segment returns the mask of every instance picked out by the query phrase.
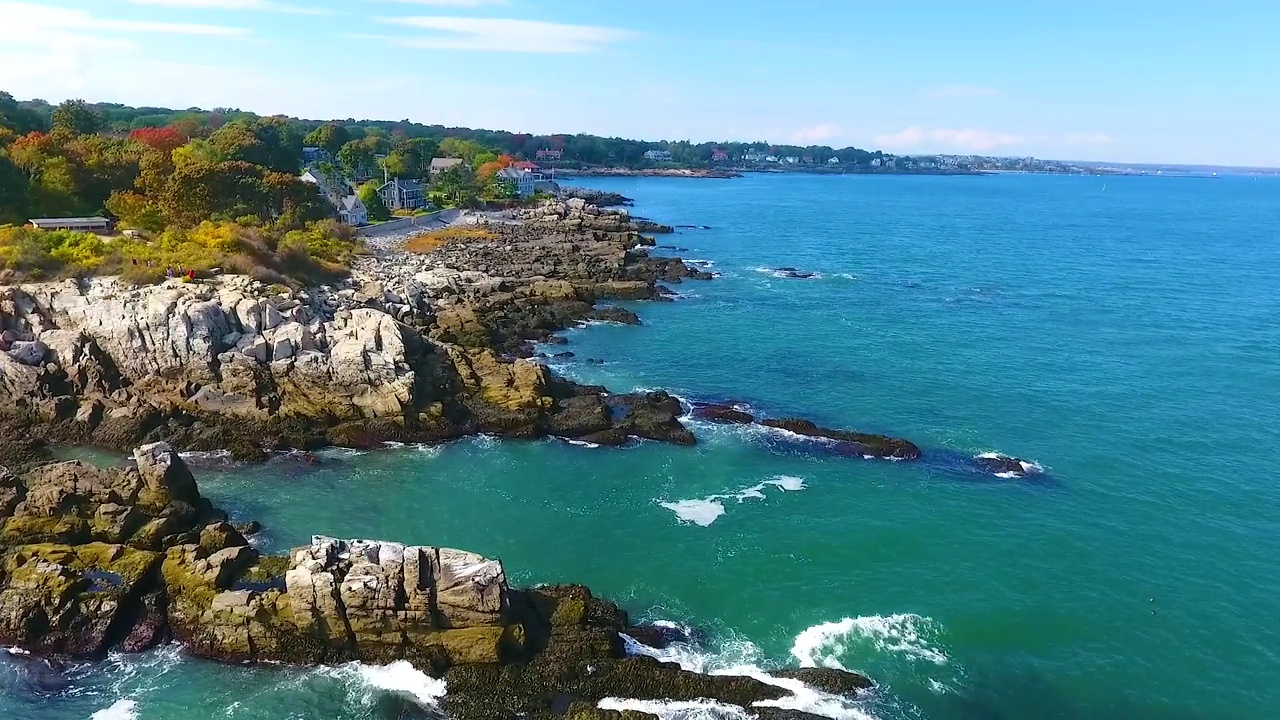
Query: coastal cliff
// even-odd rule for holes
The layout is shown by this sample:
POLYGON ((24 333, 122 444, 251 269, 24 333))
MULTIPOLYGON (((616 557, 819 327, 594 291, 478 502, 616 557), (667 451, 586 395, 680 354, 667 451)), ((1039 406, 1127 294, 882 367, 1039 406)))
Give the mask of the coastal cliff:
POLYGON ((595 319, 627 319, 635 316, 597 303, 607 299, 662 299, 660 284, 710 276, 677 260, 649 257, 639 228, 662 229, 614 211, 602 211, 578 199, 540 209, 536 221, 497 223, 472 236, 421 255, 387 248, 359 261, 345 284, 297 291, 230 274, 192 283, 171 280, 156 286, 134 286, 112 277, 0 287, 0 440, 0 464, 28 461, 32 442, 55 441, 123 449, 162 438, 183 449, 226 449, 249 460, 275 449, 339 445, 367 448, 385 441, 436 441, 479 432, 525 438, 552 434, 617 445, 634 436, 689 445, 694 437, 677 421, 680 406, 665 394, 615 395, 562 380, 529 359, 533 342, 553 340, 556 331, 595 319))
POLYGON ((611 717, 597 708, 608 698, 676 701, 713 700, 743 709, 761 706, 764 718, 804 718, 805 714, 783 709, 797 686, 849 702, 873 684, 856 674, 827 670, 790 670, 761 676, 701 675, 646 655, 669 640, 656 628, 632 625, 626 612, 581 586, 512 588, 501 561, 455 549, 319 537, 283 556, 262 555, 203 497, 183 460, 164 443, 137 448, 133 468, 102 470, 80 462, 48 463, 22 475, 0 474, 0 642, 42 655, 95 658, 114 648, 133 653, 173 640, 197 655, 230 662, 278 662, 306 665, 357 661, 382 664, 402 660, 447 683, 441 710, 456 720, 521 717, 611 717))

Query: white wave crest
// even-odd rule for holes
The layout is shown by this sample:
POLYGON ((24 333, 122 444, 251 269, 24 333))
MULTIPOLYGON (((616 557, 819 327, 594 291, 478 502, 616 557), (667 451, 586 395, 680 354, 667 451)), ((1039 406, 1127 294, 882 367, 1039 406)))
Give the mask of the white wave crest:
POLYGON ((806 489, 804 478, 780 475, 771 479, 724 494, 711 495, 701 499, 688 499, 671 502, 660 502, 659 505, 674 512, 681 521, 707 527, 727 511, 722 501, 734 500, 738 503, 766 498, 765 490, 769 487, 775 487, 784 492, 796 492, 806 489))
POLYGON ((477 447, 483 449, 491 449, 497 447, 500 442, 500 438, 496 435, 484 434, 473 436, 472 443, 477 447))
POLYGON ((316 451, 314 454, 320 457, 325 457, 335 459, 343 459, 367 455, 370 451, 352 448, 336 447, 331 447, 316 451))
POLYGON ((567 444, 575 446, 595 449, 601 447, 601 444, 575 439, 566 439, 563 441, 567 444))
POLYGON ((15 656, 29 656, 32 654, 30 652, 24 649, 17 647, 7 647, 5 649, 8 654, 15 656))
POLYGON ((137 705, 136 701, 129 699, 122 699, 117 701, 107 708, 96 711, 90 716, 90 720, 134 720, 138 719, 137 705))
POLYGON ((896 614, 887 616, 873 615, 820 624, 808 628, 796 636, 791 653, 803 667, 824 667, 849 671, 841 659, 862 649, 896 653, 938 665, 945 665, 950 661, 945 652, 937 647, 937 636, 941 633, 938 624, 930 618, 914 614, 896 614))
POLYGON ((444 449, 444 444, 432 444, 420 443, 413 445, 413 449, 418 453, 432 458, 439 457, 442 453, 444 449))
POLYGON ((413 667, 408 661, 400 660, 384 666, 370 665, 355 663, 351 666, 356 675, 369 687, 384 691, 396 693, 409 698, 424 706, 433 707, 446 693, 447 687, 445 681, 433 678, 413 667))
POLYGON ((598 709, 620 711, 630 710, 656 716, 661 720, 752 720, 756 717, 740 706, 729 705, 715 701, 703 699, 691 701, 640 700, 609 697, 601 700, 597 705, 598 709))

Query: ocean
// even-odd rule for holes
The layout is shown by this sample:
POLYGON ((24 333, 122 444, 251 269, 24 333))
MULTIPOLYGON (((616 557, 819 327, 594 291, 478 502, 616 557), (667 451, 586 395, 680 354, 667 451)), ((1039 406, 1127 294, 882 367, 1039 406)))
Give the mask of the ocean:
MULTIPOLYGON (((689 400, 733 401, 770 417, 804 416, 824 425, 904 436, 924 448, 918 462, 859 460, 783 443, 760 429, 692 422, 701 444, 691 449, 646 443, 623 449, 472 438, 440 446, 325 452, 319 467, 286 456, 240 469, 205 460, 196 471, 203 492, 238 518, 263 521, 262 547, 279 552, 321 534, 454 546, 501 558, 516 584, 582 582, 640 617, 691 625, 707 635, 703 646, 673 648, 667 656, 704 672, 805 664, 861 670, 881 684, 878 693, 830 716, 882 720, 1224 720, 1280 717, 1280 519, 1280 450, 1280 183, 1277 179, 1047 176, 917 177, 754 175, 734 180, 642 178, 583 181, 636 198, 635 213, 685 228, 657 241, 720 277, 677 285, 677 302, 628 304, 644 321, 638 328, 599 324, 567 332, 574 358, 549 361, 567 376, 619 390, 662 387, 689 400), (975 472, 969 458, 988 451, 1014 455, 1043 469, 1021 480, 975 472)), ((406 702, 428 706, 447 689, 404 664, 310 669, 224 666, 188 658, 173 647, 58 669, 14 655, 0 656, 0 718, 47 720, 351 720, 401 717, 406 702)), ((656 707, 666 718, 716 717, 711 709, 656 707)))

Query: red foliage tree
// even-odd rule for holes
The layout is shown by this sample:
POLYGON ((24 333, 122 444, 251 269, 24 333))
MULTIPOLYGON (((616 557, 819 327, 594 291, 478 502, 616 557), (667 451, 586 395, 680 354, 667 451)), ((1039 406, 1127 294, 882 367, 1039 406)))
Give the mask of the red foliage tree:
POLYGON ((186 135, 176 128, 172 127, 147 127, 134 130, 128 135, 131 139, 157 150, 169 152, 187 143, 189 139, 186 135))

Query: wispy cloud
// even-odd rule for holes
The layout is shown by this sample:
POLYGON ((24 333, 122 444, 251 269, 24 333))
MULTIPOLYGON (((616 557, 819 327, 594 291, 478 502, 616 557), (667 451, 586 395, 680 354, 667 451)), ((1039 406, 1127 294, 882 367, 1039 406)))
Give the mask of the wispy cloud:
POLYGON ((988 152, 999 148, 1020 145, 1026 143, 1026 138, 1021 135, 975 129, 939 129, 929 130, 918 127, 911 127, 896 133, 876 135, 875 140, 878 146, 895 150, 915 150, 919 149, 974 152, 988 152))
POLYGON ((610 44, 634 38, 636 34, 630 31, 614 28, 511 19, 434 16, 416 16, 412 17, 380 17, 375 20, 383 24, 435 31, 428 35, 413 37, 385 37, 385 41, 405 47, 432 49, 495 51, 536 53, 584 53, 597 51, 610 44))
POLYGON ((242 28, 215 25, 112 19, 97 17, 86 11, 76 9, 48 7, 33 4, 16 2, 0 2, 0 14, 5 20, 0 30, 0 37, 8 37, 11 33, 29 37, 37 33, 55 34, 60 33, 108 34, 115 33, 155 33, 218 36, 232 36, 247 35, 249 31, 242 28))
POLYGON ((442 7, 469 8, 475 8, 494 5, 507 5, 509 0, 373 0, 377 2, 391 2, 405 4, 411 4, 442 7))
POLYGON ((1115 143, 1115 138, 1104 133, 1068 133, 1065 138, 1065 144, 1074 146, 1083 145, 1109 145, 1115 143))
POLYGON ((794 143, 806 145, 829 141, 838 135, 840 131, 840 127, 834 123, 824 123, 799 130, 792 134, 791 138, 794 143))
POLYGON ((272 2, 268 0, 127 0, 130 4, 146 6, 159 6, 179 8, 260 11, 314 15, 332 15, 332 11, 326 8, 315 8, 272 2))
POLYGON ((999 88, 974 85, 944 85, 930 88, 926 91, 927 95, 937 98, 969 98, 992 97, 1000 96, 1004 94, 999 88))

